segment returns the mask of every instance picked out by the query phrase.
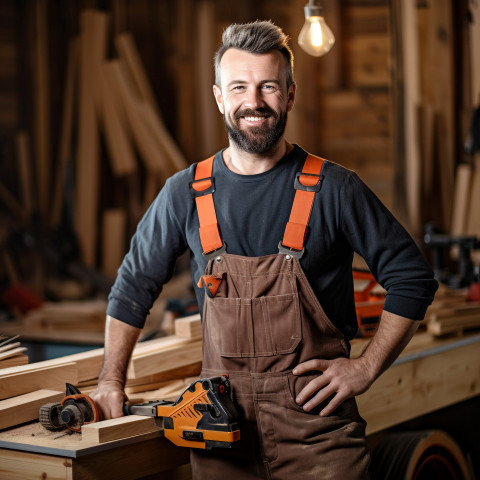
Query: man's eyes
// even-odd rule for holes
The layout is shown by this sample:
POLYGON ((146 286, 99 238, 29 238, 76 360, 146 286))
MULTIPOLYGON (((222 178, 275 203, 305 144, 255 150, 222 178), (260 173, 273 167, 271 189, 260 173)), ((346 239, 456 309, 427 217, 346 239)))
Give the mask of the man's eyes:
MULTIPOLYGON (((273 92, 277 90, 277 86, 272 84, 263 84, 259 89, 268 92, 273 92)), ((246 90, 246 86, 242 85, 237 85, 232 87, 232 91, 235 92, 242 92, 246 90)))

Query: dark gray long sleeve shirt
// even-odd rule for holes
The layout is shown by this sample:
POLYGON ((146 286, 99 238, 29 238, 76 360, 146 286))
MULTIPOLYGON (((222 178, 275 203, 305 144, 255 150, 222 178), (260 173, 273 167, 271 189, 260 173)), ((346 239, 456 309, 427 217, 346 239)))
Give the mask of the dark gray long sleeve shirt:
MULTIPOLYGON (((329 318, 349 339, 355 335, 357 328, 353 291, 352 268, 353 253, 357 252, 364 258, 378 282, 386 289, 385 310, 412 319, 421 320, 433 298, 438 285, 428 264, 410 236, 367 186, 358 177, 355 173, 326 160, 321 171, 323 178, 321 190, 316 194, 305 244, 305 252, 300 262, 313 289, 329 318)), ((198 232, 199 224, 194 200, 190 192, 189 184, 194 178, 195 164, 169 179, 139 224, 109 297, 108 314, 133 326, 142 327, 150 308, 164 285, 171 277, 177 257, 190 248, 192 278, 195 284, 203 273, 207 262, 203 256, 198 232)), ((256 175, 241 175, 233 173, 224 164, 221 151, 216 154, 213 170, 215 185, 214 201, 221 235, 229 253, 251 257, 277 253, 289 216, 295 192, 294 187, 295 172, 300 171, 308 154, 296 145, 293 150, 269 171, 256 175)), ((203 305, 203 290, 196 289, 200 312, 203 305)))

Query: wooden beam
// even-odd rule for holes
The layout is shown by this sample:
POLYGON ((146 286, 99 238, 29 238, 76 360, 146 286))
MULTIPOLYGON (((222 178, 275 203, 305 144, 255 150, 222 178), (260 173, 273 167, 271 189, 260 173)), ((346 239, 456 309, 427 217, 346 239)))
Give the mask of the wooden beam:
POLYGON ((64 392, 43 389, 33 392, 0 401, 0 429, 8 428, 19 424, 38 419, 39 413, 39 408, 43 405, 49 403, 60 402, 64 396, 64 392))
POLYGON ((118 269, 126 252, 125 251, 126 225, 127 221, 126 214, 122 209, 108 209, 103 213, 102 244, 102 271, 112 279, 116 278, 118 269))
POLYGON ((403 55, 404 91, 404 130, 405 134, 406 192, 407 211, 410 228, 410 232, 416 237, 421 231, 420 207, 420 175, 421 170, 419 145, 417 136, 418 126, 417 108, 420 103, 420 91, 419 52, 417 25, 417 12, 415 0, 407 0, 401 4, 401 22, 403 55))
POLYGON ((475 155, 474 163, 474 167, 471 188, 470 202, 469 207, 469 213, 467 227, 467 234, 480 236, 480 216, 479 212, 480 200, 480 153, 475 155))
POLYGON ((190 316, 176 319, 174 323, 175 327, 175 335, 181 338, 190 338, 188 339, 201 338, 202 336, 202 326, 200 316, 200 314, 190 316))
POLYGON ((121 101, 116 94, 115 90, 111 88, 107 73, 105 71, 105 64, 101 66, 100 82, 99 86, 103 92, 100 111, 109 155, 112 171, 116 177, 120 177, 133 174, 137 171, 137 164, 135 154, 130 140, 130 136, 126 125, 127 121, 123 112, 121 101))
POLYGON ((120 57, 124 62, 132 78, 134 86, 140 98, 150 105, 158 115, 160 115, 160 111, 144 65, 134 40, 132 34, 128 33, 123 33, 116 36, 114 42, 120 57))
POLYGON ((65 85, 63 97, 63 107, 61 119, 59 151, 57 161, 57 169, 53 194, 52 210, 51 215, 51 223, 54 227, 60 224, 63 204, 65 176, 68 163, 72 161, 72 148, 73 126, 75 111, 75 92, 77 81, 77 75, 79 70, 80 48, 80 42, 79 38, 75 38, 70 41, 68 52, 65 85))
POLYGON ((43 368, 36 370, 29 370, 28 366, 13 367, 0 371, 0 400, 14 396, 32 392, 41 389, 64 389, 66 381, 75 385, 78 381, 77 365, 74 362, 61 365, 43 368), (15 373, 6 374, 5 371, 10 371, 13 369, 15 373))
POLYGON ((162 153, 148 128, 145 128, 144 120, 139 111, 139 100, 135 98, 132 92, 132 88, 125 65, 118 60, 112 60, 107 62, 104 68, 110 85, 114 88, 121 101, 127 117, 129 126, 145 167, 150 174, 156 173, 169 170, 170 166, 163 156, 162 153))
POLYGON ((29 141, 27 132, 21 130, 16 136, 16 145, 17 157, 19 168, 20 183, 22 198, 22 203, 27 215, 31 215, 33 211, 33 203, 32 172, 33 166, 31 162, 29 141))
POLYGON ((427 413, 480 394, 480 357, 478 353, 479 346, 478 341, 449 349, 445 348, 443 352, 424 356, 420 355, 416 359, 395 364, 383 374, 376 381, 368 391, 357 398, 360 414, 367 420, 367 434, 371 434, 427 413))
POLYGON ((127 378, 138 378, 157 373, 177 367, 189 365, 202 359, 202 341, 197 341, 186 343, 189 340, 180 339, 179 344, 162 350, 157 350, 143 354, 137 354, 133 356, 127 373, 127 378))
POLYGON ((149 417, 134 415, 130 415, 114 419, 99 422, 82 426, 82 440, 91 443, 103 443, 130 437, 149 433, 162 431, 162 428, 157 426, 153 417, 149 417))
POLYGON ((467 227, 467 220, 469 219, 470 199, 471 188, 472 170, 471 166, 466 164, 461 164, 457 166, 453 203, 451 225, 451 234, 457 236, 465 234, 467 227))
POLYGON ((34 84, 35 88, 34 101, 34 116, 35 134, 34 138, 36 159, 36 170, 38 190, 38 202, 39 210, 45 218, 48 213, 50 196, 49 181, 51 172, 50 153, 50 113, 49 109, 50 99, 50 90, 49 85, 50 81, 49 68, 48 47, 47 4, 46 0, 38 0, 35 4, 35 34, 36 40, 35 45, 34 84))

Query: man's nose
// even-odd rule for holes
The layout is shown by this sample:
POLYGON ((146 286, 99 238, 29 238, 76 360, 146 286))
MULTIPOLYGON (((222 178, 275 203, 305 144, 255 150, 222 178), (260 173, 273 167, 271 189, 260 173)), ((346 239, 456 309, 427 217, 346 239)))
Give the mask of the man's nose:
POLYGON ((255 88, 252 88, 247 91, 245 102, 245 106, 252 109, 256 109, 260 107, 264 106, 264 102, 263 98, 262 93, 259 89, 255 88))

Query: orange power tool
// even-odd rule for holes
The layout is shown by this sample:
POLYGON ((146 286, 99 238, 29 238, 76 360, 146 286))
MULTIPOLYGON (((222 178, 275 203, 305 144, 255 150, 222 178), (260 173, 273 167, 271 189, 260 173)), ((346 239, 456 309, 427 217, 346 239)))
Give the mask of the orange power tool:
MULTIPOLYGON (((175 401, 160 400, 139 404, 124 406, 124 414, 150 416, 163 420, 164 435, 176 445, 202 449, 209 449, 213 447, 230 448, 240 439, 240 430, 237 422, 238 413, 230 397, 230 382, 227 375, 197 380, 187 387, 175 401)), ((47 404, 40 408, 39 417, 41 424, 49 430, 60 430, 66 428, 77 432, 81 431, 81 426, 88 423, 99 421, 100 417, 98 409, 92 399, 86 395, 81 394, 74 386, 67 384, 67 395, 60 404, 47 404)))

